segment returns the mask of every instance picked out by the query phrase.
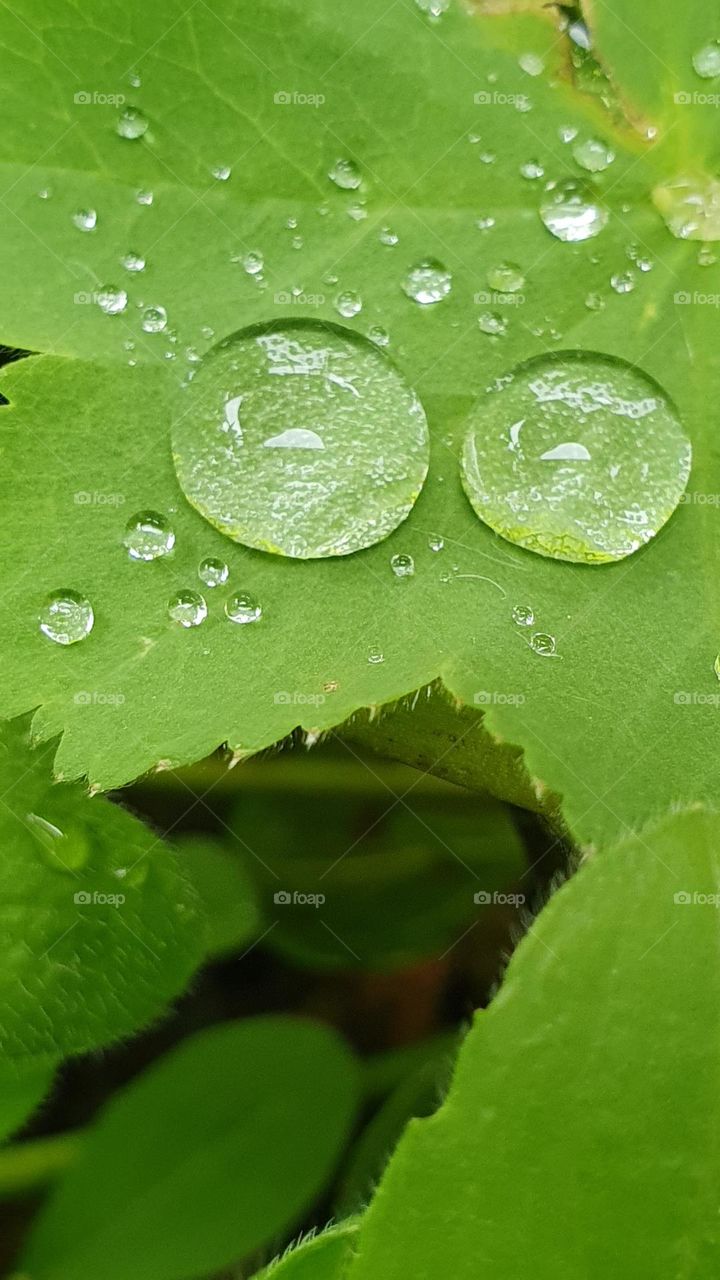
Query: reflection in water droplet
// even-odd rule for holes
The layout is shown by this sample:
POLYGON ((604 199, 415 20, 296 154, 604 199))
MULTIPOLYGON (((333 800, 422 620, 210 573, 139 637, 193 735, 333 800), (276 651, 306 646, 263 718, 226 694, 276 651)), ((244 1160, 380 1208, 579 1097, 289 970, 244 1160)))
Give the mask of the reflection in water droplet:
POLYGON ((444 538, 438 534, 430 534, 428 540, 428 546, 431 551, 436 553, 442 551, 444 548, 444 538))
POLYGON ((391 556, 390 564, 393 572, 396 577, 403 578, 413 576, 415 571, 415 564, 412 556, 405 553, 398 553, 391 556))
POLYGON ((714 41, 700 48, 692 57, 693 66, 697 74, 703 78, 714 78, 720 76, 720 42, 714 41))
POLYGON ((610 166, 615 158, 615 153, 606 143, 599 139, 591 137, 581 141, 577 141, 573 148, 573 157, 581 167, 590 172, 601 172, 610 166))
POLYGON ((76 212, 72 217, 72 221, 77 228, 83 231, 93 231, 97 225, 97 212, 93 209, 84 209, 76 212))
POLYGON ((541 656, 549 657, 556 656, 556 639, 551 635, 546 633, 538 632, 532 635, 529 643, 534 652, 541 656))
POLYGON ((247 274, 252 275, 257 275, 262 272, 264 265, 264 258, 262 252, 257 250, 247 252, 242 259, 242 265, 247 274))
POLYGON ((559 239, 565 242, 580 242, 598 235, 607 224, 608 212, 588 191, 574 181, 567 181, 557 184, 550 184, 546 192, 540 207, 540 215, 547 229, 559 239))
POLYGON ((223 560, 213 557, 207 557, 200 562, 198 569, 198 575, 200 579, 207 587, 212 588, 222 585, 227 581, 229 574, 229 569, 227 564, 223 560))
POLYGON ((225 603, 225 613, 229 620, 238 624, 247 624, 259 620, 262 616, 262 607, 250 593, 244 592, 237 592, 230 596, 225 603))
POLYGON ((154 200, 153 191, 142 189, 136 192, 136 202, 142 205, 152 205, 154 200))
POLYGON ((169 554, 173 550, 175 543, 175 534, 167 518, 158 512, 147 510, 133 515, 127 523, 123 539, 123 543, 132 559, 143 561, 151 561, 169 554))
POLYGON ((211 173, 214 179, 218 181, 227 181, 231 175, 231 167, 226 165, 217 165, 211 168, 211 173))
POLYGON ((185 628, 190 628, 200 625, 207 617, 207 605, 202 595, 195 591, 186 589, 178 592, 169 600, 167 610, 169 619, 185 628))
POLYGON ((148 307, 143 313, 141 323, 144 331, 150 333, 161 332, 166 328, 167 322, 167 313, 164 307, 148 307))
POLYGON ((345 190, 353 190, 360 187, 362 179, 361 174, 357 166, 351 159, 337 159, 329 171, 328 176, 335 185, 345 190))
POLYGON ((521 176, 528 180, 536 180, 542 178, 545 172, 544 168, 540 162, 536 160, 530 160, 520 165, 520 172, 521 176))
POLYGON ((416 395, 378 347, 356 333, 327 324, 305 321, 242 331, 221 343, 203 359, 186 389, 173 430, 173 455, 178 479, 190 503, 232 540, 267 551, 299 558, 344 555, 381 541, 408 516, 427 474, 429 446, 426 419, 416 395))
POLYGON ((535 620, 534 611, 529 605, 516 605, 512 611, 512 616, 513 620, 517 625, 524 626, 531 626, 535 620))
POLYGON ((653 200, 671 233, 678 238, 707 241, 720 241, 720 180, 708 177, 681 176, 670 182, 657 186, 653 192, 653 200))
POLYGON ((121 313, 127 308, 128 296, 126 291, 115 286, 111 285, 106 285, 96 295, 97 304, 104 313, 112 315, 121 313))
POLYGON ((120 258, 121 265, 128 271, 134 273, 143 271, 146 265, 146 261, 142 255, 133 252, 129 252, 120 258))
POLYGON ((345 318, 351 318, 358 314, 362 309, 362 299, 356 292, 348 290, 343 292, 336 297, 334 305, 337 312, 345 318))
POLYGON ((506 333, 508 325, 506 318, 502 316, 497 312, 483 312, 478 318, 478 325, 482 332, 491 336, 501 336, 506 333))
POLYGON ((633 366, 598 354, 568 352, 532 360, 519 366, 477 405, 471 414, 462 457, 462 483, 477 516, 507 540, 551 558, 595 564, 626 557, 650 540, 671 516, 682 497, 689 475, 691 449, 673 406, 658 385, 633 366))
POLYGON ((39 612, 39 629, 48 639, 65 646, 79 642, 89 636, 94 624, 94 612, 89 600, 84 596, 70 589, 61 589, 51 594, 39 612))
POLYGON ((633 291, 636 284, 636 277, 632 269, 624 272, 614 274, 610 280, 611 287, 617 294, 625 294, 633 291))
POLYGON ((411 268, 402 282, 402 289, 410 299, 423 305, 433 304, 445 298, 450 292, 452 285, 452 275, 440 262, 434 259, 424 259, 411 268))
POLYGON ((145 115, 139 108, 128 105, 121 108, 116 124, 116 130, 119 136, 125 139, 134 140, 143 136, 147 131, 149 123, 145 115))
POLYGON ((486 279, 490 288, 498 292, 509 293, 514 293, 522 289, 526 283, 524 275, 520 267, 513 263, 503 262, 488 269, 486 279))

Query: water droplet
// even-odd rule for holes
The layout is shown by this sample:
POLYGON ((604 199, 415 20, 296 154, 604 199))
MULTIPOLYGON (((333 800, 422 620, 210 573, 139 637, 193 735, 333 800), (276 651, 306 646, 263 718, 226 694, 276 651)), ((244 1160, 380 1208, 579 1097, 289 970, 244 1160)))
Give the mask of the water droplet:
POLYGON ((355 221, 362 221, 368 217, 368 212, 364 201, 357 201, 349 205, 347 209, 348 216, 355 221))
POLYGON ((123 539, 123 543, 132 559, 144 561, 151 561, 168 554, 173 550, 175 543, 175 534, 167 518, 156 511, 147 510, 134 514, 127 523, 123 539))
POLYGON ((198 575, 200 579, 207 587, 212 588, 222 585, 227 581, 229 574, 229 569, 227 564, 223 560, 213 557, 207 557, 200 562, 198 569, 198 575))
POLYGON ((671 233, 681 239, 712 241, 720 240, 720 181, 714 178, 700 178, 684 176, 654 188, 653 200, 671 233))
POLYGON ((292 249, 298 251, 303 248, 304 242, 302 236, 297 235, 292 237, 291 244, 292 249))
POLYGON ((96 294, 96 300, 98 305, 104 313, 112 315, 121 313, 127 308, 128 296, 126 291, 115 286, 111 285, 106 285, 96 294))
POLYGON ((39 613, 39 626, 41 633, 56 643, 67 646, 82 640, 88 636, 94 626, 94 612, 89 600, 81 594, 69 589, 61 589, 51 594, 46 601, 39 613))
POLYGON ((692 60, 693 66, 697 74, 703 78, 714 78, 720 75, 720 42, 714 41, 704 46, 693 55, 692 60))
POLYGON ((340 293, 336 298, 334 304, 336 311, 345 318, 351 318, 358 314, 362 309, 362 299, 356 292, 350 290, 340 293))
POLYGON ((558 130, 558 135, 561 141, 566 144, 570 143, 577 137, 578 131, 577 127, 570 125, 563 125, 558 130))
POLYGON ((116 130, 119 136, 125 139, 132 140, 138 139, 146 133, 150 122, 139 108, 128 105, 121 108, 116 124, 116 130))
POLYGON ((43 861, 54 870, 73 874, 81 869, 87 864, 90 854, 90 845, 87 833, 78 822, 70 819, 70 825, 64 820, 66 815, 56 813, 53 808, 52 817, 32 812, 25 814, 25 820, 43 856, 43 861))
POLYGON ((52 189, 46 187, 39 190, 37 194, 39 198, 43 200, 49 200, 52 196, 52 189))
POLYGON ((242 265, 246 273, 253 276, 261 273, 264 267, 264 255, 258 250, 247 252, 242 259, 242 265))
POLYGON ((396 245, 399 241, 399 237, 397 233, 387 226, 381 228, 379 235, 380 242, 384 245, 391 247, 396 245))
POLYGON ((259 620, 262 616, 262 608, 253 595, 246 592, 237 592, 230 596, 225 603, 225 612, 229 620, 238 624, 247 624, 259 620))
POLYGON ((388 345, 390 340, 389 335, 385 329, 378 325, 374 325, 369 328, 367 332, 367 338, 378 346, 383 347, 388 345))
POLYGON ((154 200, 154 196, 152 191, 144 189, 136 191, 136 202, 142 205, 152 205, 154 200))
POLYGON ((168 603, 167 612, 170 620, 185 628, 190 628, 200 625, 207 617, 207 605, 202 595, 192 590, 181 590, 174 595, 168 603))
POLYGON ((537 77, 543 73, 545 66, 544 61, 540 55, 532 52, 520 54, 518 59, 518 63, 521 69, 527 74, 533 77, 537 77))
POLYGON ((357 166, 351 159, 337 159, 328 173, 328 177, 338 187, 345 190, 354 190, 360 187, 362 180, 361 174, 357 166))
POLYGON ((484 151, 479 154, 479 161, 486 165, 491 165, 495 163, 497 157, 495 153, 490 151, 484 151))
POLYGON ((524 626, 529 626, 533 625, 535 618, 533 609, 528 605, 521 604, 514 607, 512 611, 512 619, 517 625, 524 626))
POLYGON ((635 273, 631 270, 613 274, 610 280, 611 287, 617 294, 625 294, 633 291, 636 285, 636 278, 635 273))
POLYGON ((429 446, 425 414, 413 390, 374 344, 358 334, 326 323, 300 321, 242 331, 219 344, 202 360, 186 390, 173 430, 173 454, 177 475, 186 497, 210 522, 235 541, 270 552, 301 558, 348 554, 381 541, 406 518, 415 503, 427 473, 429 446))
POLYGON ((482 231, 487 231, 491 229, 495 226, 495 217, 488 215, 478 217, 475 221, 475 226, 482 231))
POLYGON ((577 163, 586 170, 593 173, 603 171, 611 165, 615 158, 615 152, 604 141, 591 137, 584 140, 576 142, 573 148, 573 156, 577 163))
POLYGON ((521 268, 514 263, 504 262, 491 267, 488 271, 486 279, 490 288, 500 293, 514 293, 522 289, 526 282, 521 268))
POLYGON ((384 654, 379 648, 374 647, 369 650, 367 660, 369 664, 376 665, 384 663, 384 654))
POLYGON ((97 212, 93 209, 82 209, 73 214, 72 221, 77 228, 83 231, 91 231, 95 229, 97 225, 97 212))
POLYGON ((149 307, 144 310, 142 317, 142 327, 145 332, 152 333, 161 332, 166 328, 167 322, 167 313, 164 307, 159 306, 155 307, 149 307))
POLYGON ((713 669, 716 676, 720 681, 720 652, 716 657, 714 661, 713 669))
POLYGON ((435 553, 442 551, 444 548, 444 539, 441 535, 435 534, 431 534, 428 538, 428 546, 431 551, 435 553))
POLYGON ((134 252, 129 252, 122 256, 120 260, 121 264, 127 271, 135 273, 141 272, 145 269, 146 263, 145 258, 141 255, 134 252))
POLYGON ((603 296, 597 292, 591 292, 586 296, 585 305, 589 310, 600 311, 606 308, 606 302, 603 296))
POLYGON ((536 654, 546 657, 556 656, 556 642, 555 637, 547 633, 537 632, 530 637, 530 646, 536 654))
POLYGON ((578 47, 586 51, 590 51, 592 47, 592 40, 591 35, 586 23, 583 19, 575 19, 569 23, 567 30, 570 38, 578 47))
POLYGON ((225 182, 230 178, 232 170, 230 166, 224 165, 217 165, 211 168, 212 177, 216 180, 225 182))
POLYGON ((699 250, 697 260, 699 265, 704 267, 715 265, 718 261, 717 256, 709 246, 704 244, 699 250))
POLYGON ((507 332, 508 324, 507 320, 497 312, 483 312, 478 318, 478 325, 482 332, 490 336, 502 336, 507 332))
POLYGON ((558 184, 549 184, 540 207, 540 216, 547 229, 560 240, 566 242, 580 242, 598 235, 607 224, 608 212, 587 190, 573 181, 565 181, 558 184))
POLYGON ((544 168, 540 162, 536 160, 530 160, 520 165, 520 172, 521 176, 528 180, 536 180, 542 178, 545 172, 544 168))
POLYGON ((415 571, 415 564, 412 556, 405 553, 398 553, 391 556, 390 563, 393 572, 396 577, 403 578, 413 576, 415 571))
POLYGON ((452 285, 452 275, 440 262, 434 259, 424 259, 411 268, 402 282, 402 287, 407 296, 414 301, 424 305, 436 303, 446 297, 450 292, 452 285))
POLYGON ((638 369, 622 361, 590 353, 566 352, 531 360, 503 378, 471 413, 462 456, 462 481, 467 495, 478 517, 508 541, 556 559, 595 564, 624 558, 650 540, 670 517, 680 501, 688 479, 692 451, 673 406, 660 387, 638 369))

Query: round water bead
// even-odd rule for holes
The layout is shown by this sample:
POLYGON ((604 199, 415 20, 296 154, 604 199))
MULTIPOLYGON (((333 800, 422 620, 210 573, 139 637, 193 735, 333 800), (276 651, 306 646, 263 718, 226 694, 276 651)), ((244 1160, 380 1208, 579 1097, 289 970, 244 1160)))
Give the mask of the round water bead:
POLYGON ((537 358, 517 367, 501 384, 476 405, 469 420, 462 456, 462 483, 478 517, 509 541, 551 558, 593 564, 620 559, 639 549, 665 524, 681 500, 690 472, 691 450, 675 409, 658 384, 626 362, 591 353, 565 352, 537 358))
POLYGON ((555 184, 549 184, 540 207, 540 216, 547 229, 560 240, 566 242, 580 242, 598 235, 607 224, 608 212, 587 189, 571 180, 555 184))
POLYGON ((235 623, 243 625, 258 621, 262 616, 262 608, 255 598, 249 592, 237 592, 228 598, 225 604, 225 613, 229 620, 235 623))
POLYGON ((577 163, 588 172, 601 172, 610 166, 615 158, 615 152, 603 141, 593 137, 576 141, 573 147, 573 156, 577 163))
POLYGON ((213 557, 207 557, 201 561, 198 567, 198 575, 200 579, 207 587, 212 588, 222 585, 227 581, 229 574, 229 569, 227 564, 223 560, 213 557))
POLYGON ((703 78, 714 78, 720 76, 720 42, 714 41, 700 48, 692 57, 693 66, 697 74, 703 78))
POLYGON ((138 139, 146 133, 149 126, 148 119, 139 108, 129 105, 122 108, 118 117, 116 125, 116 130, 119 136, 125 139, 132 140, 138 139))
POLYGON ((440 262, 434 259, 425 259, 413 266, 402 281, 402 289, 410 299, 422 305, 432 304, 442 300, 449 294, 452 286, 452 275, 440 262))
POLYGON ((404 553, 398 553, 391 557, 390 564, 393 572, 396 577, 403 578, 413 576, 415 572, 415 566, 414 559, 410 554, 404 553))
POLYGON ((514 293, 522 289, 526 285, 525 277, 520 267, 513 263, 507 262, 502 262, 488 269, 486 276, 489 287, 495 291, 505 293, 514 293))
POLYGON ((127 308, 128 296, 126 291, 113 285, 105 285, 98 293, 96 297, 97 303, 103 312, 110 315, 121 313, 127 308))
POLYGON ((653 200, 671 233, 678 238, 705 241, 720 241, 720 181, 712 177, 681 176, 671 181, 657 186, 653 192, 653 200))
POLYGON ((191 628, 199 625, 206 619, 208 610, 206 602, 202 595, 192 590, 180 590, 169 600, 167 610, 169 619, 185 628, 191 628))
POLYGON ((92 630, 94 623, 94 612, 89 600, 81 594, 69 589, 61 589, 51 594, 41 609, 38 618, 40 631, 49 639, 64 646, 73 644, 86 638, 92 630))
POLYGON ((335 185, 344 190, 355 190, 360 187, 362 180, 361 174, 357 166, 352 160, 340 158, 336 160, 327 175, 335 185))
POLYGON ((169 554, 175 545, 175 534, 167 518, 156 511, 146 510, 132 516, 126 526, 123 542, 131 558, 143 561, 151 561, 169 554))
POLYGON ((149 307, 144 310, 141 321, 142 327, 144 331, 150 333, 161 332, 166 328, 167 322, 167 313, 164 307, 159 306, 155 307, 149 307))
POLYGON ((428 470, 429 444, 426 416, 415 393, 376 344, 342 327, 307 320, 243 330, 220 343, 205 357, 184 393, 172 434, 174 464, 180 484, 190 503, 212 524, 236 542, 298 559, 348 554, 383 540, 408 516, 420 492, 428 470))

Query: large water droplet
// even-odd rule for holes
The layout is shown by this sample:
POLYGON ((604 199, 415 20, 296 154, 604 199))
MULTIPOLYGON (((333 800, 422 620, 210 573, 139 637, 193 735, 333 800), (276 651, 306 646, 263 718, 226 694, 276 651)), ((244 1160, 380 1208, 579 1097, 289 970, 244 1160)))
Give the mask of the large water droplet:
POLYGON ((568 352, 542 357, 519 366, 477 405, 471 414, 462 457, 462 480, 467 495, 478 516, 502 537, 547 557, 592 564, 620 559, 635 551, 655 535, 678 506, 688 478, 692 451, 673 406, 658 385, 634 366, 596 354, 568 352))
POLYGON ((599 139, 592 137, 576 142, 573 148, 573 155, 577 163, 588 172, 601 172, 610 166, 615 158, 615 153, 606 143, 599 139))
POLYGON ((535 620, 534 612, 532 606, 521 604, 515 606, 512 611, 512 618, 515 623, 520 626, 532 626, 535 620))
POLYGON ((143 561, 151 561, 166 555, 172 551, 175 544, 175 534, 167 518, 158 512, 147 510, 133 515, 128 522, 124 533, 123 542, 131 558, 143 561))
POLYGON ((213 557, 207 557, 201 561, 198 567, 198 575, 200 579, 207 587, 212 588, 222 585, 227 581, 229 574, 229 569, 227 564, 223 560, 213 557))
POLYGON ((122 256, 120 260, 122 266, 128 271, 134 273, 144 271, 146 264, 145 258, 141 255, 131 251, 122 256))
POLYGON ((173 455, 179 481, 190 503, 227 536, 246 545, 292 557, 311 558, 347 554, 381 541, 408 516, 427 475, 429 447, 426 418, 416 395, 383 353, 364 337, 336 326, 306 321, 240 331, 217 346, 204 359, 187 388, 173 430, 173 455))
POLYGON ((556 649, 556 642, 555 637, 547 633, 539 632, 535 632, 531 637, 529 642, 530 646, 536 654, 546 657, 553 657, 557 656, 556 649))
POLYGON ((530 160, 520 165, 520 173, 526 180, 533 181, 543 177, 545 172, 543 165, 538 160, 530 160))
POLYGON ((208 610, 206 602, 202 595, 192 590, 185 589, 178 592, 169 600, 167 610, 169 619, 185 628, 190 628, 198 626, 206 619, 208 610))
POLYGON ((362 309, 362 299, 358 293, 348 290, 341 293, 336 297, 334 305, 337 312, 344 318, 351 318, 358 314, 362 309))
POLYGON ((257 621, 262 617, 262 608, 254 596, 247 592, 241 591, 230 596, 225 604, 225 612, 228 619, 234 623, 243 625, 257 621))
POLYGON ((50 595, 39 612, 39 629, 48 639, 65 646, 79 642, 89 636, 94 624, 94 612, 89 600, 84 596, 70 589, 61 589, 50 595))
POLYGON ((264 257, 261 251, 255 250, 246 253, 242 259, 242 265, 247 274, 254 276, 260 274, 264 267, 264 257))
POLYGON ((714 41, 700 48, 692 57, 693 66, 697 74, 703 78, 714 78, 720 76, 720 45, 719 41, 714 41))
POLYGON ((414 301, 424 305, 436 303, 446 297, 450 292, 452 285, 452 275, 437 259, 425 259, 411 268, 402 282, 402 287, 407 296, 414 301))
POLYGON ((610 283, 613 290, 619 294, 625 294, 633 291, 636 285, 636 278, 635 274, 631 269, 611 275, 610 283))
POLYGON ((72 221, 77 228, 83 231, 90 231, 94 230, 97 224, 97 212, 93 209, 82 209, 73 214, 72 221))
POLYGON ((149 120, 139 108, 126 104, 121 110, 116 123, 116 130, 120 137, 131 140, 138 139, 146 133, 149 126, 149 120))
POLYGON ((30 812, 25 815, 25 821, 32 834, 43 857, 43 861, 54 870, 74 874, 87 864, 90 853, 88 834, 76 820, 66 821, 66 815, 56 813, 53 806, 51 816, 30 812))
POLYGON ((212 166, 211 173, 215 180, 224 182, 229 180, 232 171, 230 166, 223 164, 212 166))
POLYGON ((540 215, 547 229, 559 239, 565 242, 580 242, 598 235, 607 224, 608 212, 586 189, 573 181, 565 181, 558 184, 551 184, 548 188, 540 207, 540 215))
POLYGON ((478 318, 478 325, 481 331, 485 334, 496 337, 504 335, 508 327, 506 318, 502 316, 497 312, 482 312, 478 318))
POLYGON ((147 307, 143 313, 141 323, 144 331, 150 333, 161 332, 166 328, 167 322, 167 313, 164 307, 159 306, 157 307, 147 307))
POLYGON ((96 296, 97 302, 102 311, 111 315, 122 313, 127 308, 128 296, 126 291, 115 286, 111 285, 106 285, 100 290, 96 296))
POLYGON ((714 178, 706 177, 681 176, 670 182, 657 186, 653 192, 653 199, 671 233, 681 239, 708 241, 720 240, 720 181, 714 178))
POLYGON ((486 278, 490 288, 498 292, 507 293, 514 293, 522 289, 525 284, 525 277, 520 267, 513 263, 503 262, 492 267, 488 270, 486 278))
POLYGON ((390 562, 392 570, 396 577, 404 578, 413 576, 415 571, 415 565, 413 557, 409 554, 405 553, 397 553, 392 556, 390 562))
POLYGON ((340 158, 336 160, 328 173, 328 177, 341 189, 352 190, 359 188, 362 180, 361 174, 357 166, 352 160, 340 158))

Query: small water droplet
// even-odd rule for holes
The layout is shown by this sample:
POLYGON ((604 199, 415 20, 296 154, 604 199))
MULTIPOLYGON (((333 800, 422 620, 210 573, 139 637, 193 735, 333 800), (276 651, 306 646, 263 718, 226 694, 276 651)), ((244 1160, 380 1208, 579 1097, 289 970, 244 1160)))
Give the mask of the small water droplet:
POLYGON ((512 611, 512 619, 517 625, 524 626, 529 626, 533 625, 535 618, 533 609, 529 605, 521 604, 515 606, 512 611))
POLYGON ((126 291, 113 285, 105 285, 96 295, 97 304, 104 313, 112 315, 121 313, 127 308, 128 296, 126 291))
POLYGON ((597 292, 590 292, 585 299, 585 305, 589 310, 600 311, 606 308, 606 302, 603 296, 597 292))
POLYGON ((227 564, 223 560, 213 557, 207 557, 200 562, 198 569, 198 575, 200 579, 207 587, 212 588, 222 585, 227 581, 229 574, 229 569, 227 564))
POLYGON ((530 637, 530 646, 536 654, 546 657, 556 656, 556 642, 555 637, 547 633, 537 632, 530 637))
POLYGON ((699 265, 705 267, 715 265, 718 260, 717 256, 710 247, 709 245, 703 244, 699 250, 697 260, 699 265))
POLYGON ((617 293, 622 295, 633 291, 636 285, 636 278, 635 273, 631 270, 626 271, 613 274, 610 280, 611 287, 617 293))
POLYGON ((142 272, 146 266, 145 258, 141 255, 131 251, 122 256, 120 260, 122 266, 128 271, 134 273, 142 272))
POLYGON ((367 337, 376 345, 382 347, 387 346, 390 340, 388 332, 379 325, 372 325, 367 332, 367 337))
POLYGON ((202 595, 195 591, 186 589, 178 592, 168 601, 167 611, 169 619, 184 628, 190 628, 200 625, 207 617, 207 604, 202 595))
POLYGON ((384 663, 384 655, 381 649, 374 647, 369 650, 367 660, 369 664, 376 665, 384 663))
POLYGON ((291 248, 296 251, 300 251, 303 247, 304 243, 303 237, 299 235, 294 235, 291 240, 291 248))
POLYGON ((671 233, 678 238, 707 241, 720 241, 720 180, 708 177, 683 176, 656 187, 653 192, 653 200, 671 233))
POLYGON ((77 821, 68 823, 64 821, 65 815, 60 815, 52 811, 52 818, 33 812, 25 814, 25 821, 31 831, 45 863, 56 871, 73 874, 80 870, 87 864, 90 854, 90 846, 87 833, 77 821), (62 820, 63 826, 58 825, 62 820))
POLYGON ((49 200, 52 196, 52 189, 46 187, 39 190, 37 194, 39 198, 43 200, 49 200))
POLYGON ((259 620, 262 616, 262 608, 253 595, 246 592, 237 592, 230 596, 225 603, 225 612, 229 620, 238 624, 247 624, 259 620))
POLYGON ((388 226, 383 226, 380 231, 379 236, 380 242, 384 245, 391 247, 396 245, 399 241, 399 237, 397 233, 388 226))
POLYGON ((543 165, 538 160, 530 160, 520 165, 520 173, 522 177, 528 180, 536 180, 542 178, 545 172, 543 165))
POLYGON ((533 52, 528 52, 520 55, 518 59, 518 63, 521 69, 527 74, 533 77, 541 76, 545 68, 544 61, 541 56, 533 52))
POLYGON ((709 43, 697 51, 692 58, 693 66, 697 74, 703 78, 714 78, 720 76, 720 44, 717 40, 709 43))
POLYGON ((229 180, 232 171, 230 166, 226 165, 217 165, 211 168, 211 172, 212 176, 215 180, 224 182, 229 180))
POLYGON ((484 151, 479 154, 479 161, 486 165, 491 165, 495 163, 497 157, 495 153, 490 151, 484 151))
POLYGON ((715 674, 720 682, 720 652, 716 657, 714 661, 713 668, 715 674))
POLYGON ((592 173, 601 172, 608 168, 615 159, 615 153, 610 146, 598 138, 591 137, 581 141, 577 141, 573 148, 573 156, 577 163, 585 170, 592 173))
POLYGON ((482 231, 488 231, 494 227, 496 221, 494 217, 490 215, 485 215, 478 217, 475 221, 476 228, 482 231))
POLYGON ((568 144, 576 138, 578 133, 578 128, 571 125, 562 125, 558 130, 558 136, 563 143, 568 144))
POLYGON ((507 332, 508 324, 507 319, 496 312, 482 312, 478 318, 478 324, 480 329, 484 334, 495 337, 502 336, 507 332))
POLYGON ((255 250, 246 253, 242 259, 242 266, 246 273, 253 276, 257 275, 262 272, 264 265, 264 257, 261 251, 255 250))
POLYGON ((345 318, 351 318, 358 314, 362 309, 362 300, 359 294, 351 290, 347 290, 339 294, 336 298, 334 304, 335 309, 339 314, 345 318))
POLYGON ((142 111, 138 108, 127 104, 121 108, 116 124, 116 130, 119 136, 125 139, 132 140, 138 139, 146 133, 149 126, 149 121, 142 111))
POLYGON ((402 282, 403 290, 410 299, 422 305, 434 304, 445 298, 450 293, 452 286, 452 275, 437 259, 424 259, 411 268, 402 282))
POLYGON ((84 596, 70 589, 61 589, 51 594, 41 609, 38 618, 40 631, 48 638, 56 643, 66 646, 85 639, 90 633, 94 624, 94 612, 89 600, 84 596))
POLYGON ((526 282, 525 277, 520 267, 510 262, 503 262, 489 268, 486 278, 490 288, 501 293, 515 293, 522 289, 526 282))
POLYGON ((123 539, 123 543, 132 559, 143 561, 151 561, 168 554, 173 550, 175 543, 175 533, 166 517, 156 511, 146 510, 132 516, 126 526, 123 539))
POLYGON ((168 316, 165 308, 160 306, 146 308, 143 313, 141 323, 144 331, 150 333, 162 332, 166 328, 168 316))
POLYGON ((575 19, 570 22, 567 29, 568 35, 573 42, 580 48, 586 51, 592 50, 592 41, 591 34, 584 19, 575 19))
POLYGON ((356 201, 347 206, 347 215, 356 222, 364 220, 368 217, 368 212, 364 201, 356 201))
POLYGON ((153 204, 154 198, 152 190, 142 189, 136 192, 135 200, 139 204, 148 206, 153 204))
POLYGON ((409 554, 403 553, 398 553, 391 556, 390 563, 393 572, 396 577, 403 578, 413 576, 415 571, 415 565, 413 557, 409 554))
POLYGON ((573 181, 565 181, 558 184, 549 184, 540 207, 540 216, 547 229, 561 241, 574 243, 583 241, 598 235, 606 225, 608 220, 608 212, 587 190, 573 181))
POLYGON ((444 549, 444 538, 438 534, 431 534, 428 538, 428 546, 431 551, 435 553, 440 552, 444 549))
POLYGON ((362 180, 361 174, 357 166, 352 160, 339 158, 334 163, 328 173, 328 177, 335 185, 344 190, 354 190, 360 187, 362 180))
POLYGON ((82 209, 73 214, 72 221, 77 228, 83 231, 91 231, 95 229, 97 225, 97 212, 93 209, 82 209))

